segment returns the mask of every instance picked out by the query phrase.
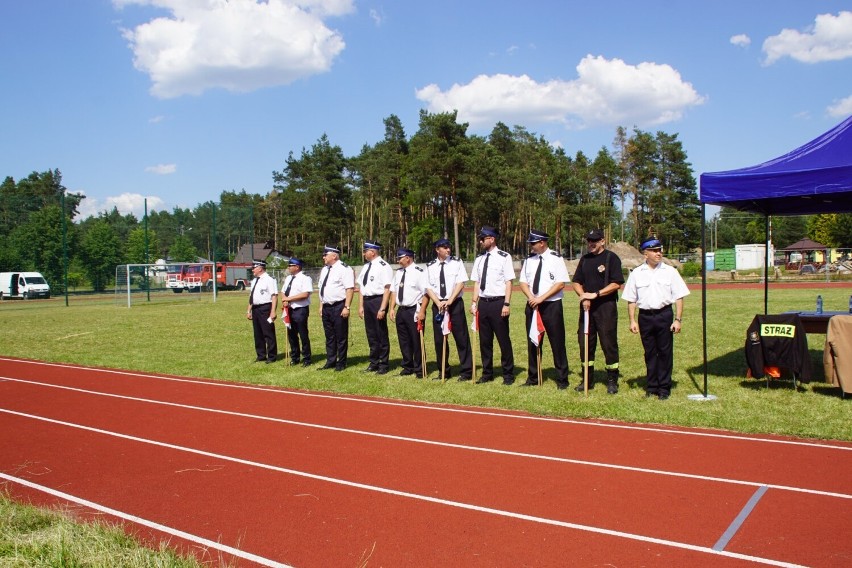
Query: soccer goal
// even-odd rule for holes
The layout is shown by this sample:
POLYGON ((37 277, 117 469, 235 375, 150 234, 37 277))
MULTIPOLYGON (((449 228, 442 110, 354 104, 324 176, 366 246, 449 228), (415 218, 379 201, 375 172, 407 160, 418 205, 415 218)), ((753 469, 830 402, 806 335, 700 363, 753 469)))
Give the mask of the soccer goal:
POLYGON ((216 292, 215 279, 211 277, 213 273, 213 263, 176 263, 160 264, 133 264, 117 265, 115 275, 115 297, 118 304, 126 304, 128 308, 135 302, 168 302, 207 299, 215 300, 216 292))

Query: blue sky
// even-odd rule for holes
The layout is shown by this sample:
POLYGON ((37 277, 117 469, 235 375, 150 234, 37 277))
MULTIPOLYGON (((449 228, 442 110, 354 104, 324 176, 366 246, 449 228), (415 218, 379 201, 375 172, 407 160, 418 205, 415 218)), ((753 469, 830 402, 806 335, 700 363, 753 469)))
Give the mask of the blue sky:
POLYGON ((763 162, 809 141, 852 114, 852 1, 782 0, 483 1, 239 0, 9 0, 0 3, 0 77, 0 175, 20 179, 32 172, 58 168, 69 191, 85 193, 84 216, 114 207, 141 216, 144 197, 150 210, 194 206, 229 190, 266 194, 272 187, 272 171, 283 169, 288 154, 312 146, 324 133, 349 156, 384 137, 383 118, 399 115, 408 136, 415 134, 420 108, 435 112, 457 109, 470 134, 487 135, 497 121, 524 126, 571 153, 581 150, 593 157, 602 146, 611 147, 616 126, 678 133, 698 178, 701 172, 733 169, 763 162))

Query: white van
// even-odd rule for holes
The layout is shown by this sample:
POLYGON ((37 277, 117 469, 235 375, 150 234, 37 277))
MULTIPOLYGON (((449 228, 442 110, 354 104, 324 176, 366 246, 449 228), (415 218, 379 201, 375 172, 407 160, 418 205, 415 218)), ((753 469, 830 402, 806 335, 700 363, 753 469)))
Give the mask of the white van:
POLYGON ((50 298, 50 288, 44 277, 39 272, 2 272, 0 275, 0 299, 11 298, 20 298, 24 299, 39 298, 50 298))

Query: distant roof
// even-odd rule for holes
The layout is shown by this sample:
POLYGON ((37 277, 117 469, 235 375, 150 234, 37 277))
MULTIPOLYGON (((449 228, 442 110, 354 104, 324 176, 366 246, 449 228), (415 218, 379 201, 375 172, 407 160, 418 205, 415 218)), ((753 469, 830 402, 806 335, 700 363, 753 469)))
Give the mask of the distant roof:
POLYGON ((828 247, 812 240, 808 238, 804 238, 780 250, 783 251, 803 251, 824 250, 828 247))
POLYGON ((248 243, 241 246, 234 259, 234 262, 249 263, 256 259, 261 260, 266 260, 267 257, 274 252, 274 244, 272 240, 260 243, 248 243))

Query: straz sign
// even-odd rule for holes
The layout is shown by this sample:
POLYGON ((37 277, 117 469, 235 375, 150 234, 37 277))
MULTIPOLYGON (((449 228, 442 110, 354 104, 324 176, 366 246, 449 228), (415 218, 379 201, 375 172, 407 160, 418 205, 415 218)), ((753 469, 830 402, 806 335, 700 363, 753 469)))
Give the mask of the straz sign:
POLYGON ((761 324, 761 337, 778 337, 795 338, 795 326, 786 324, 761 324))

